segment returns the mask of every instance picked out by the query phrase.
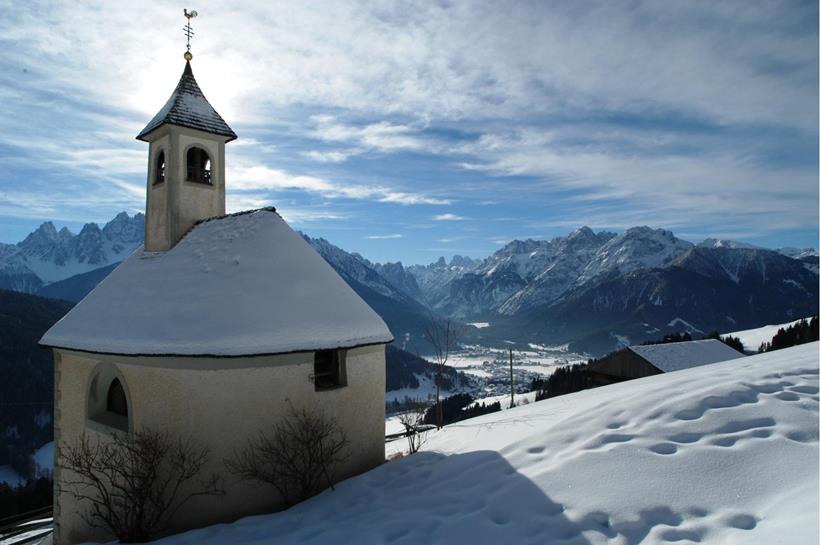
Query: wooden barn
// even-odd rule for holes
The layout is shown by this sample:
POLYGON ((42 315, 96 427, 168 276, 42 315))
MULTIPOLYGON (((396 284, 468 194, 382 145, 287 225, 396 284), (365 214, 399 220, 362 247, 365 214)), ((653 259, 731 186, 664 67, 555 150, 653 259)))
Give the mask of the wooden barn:
POLYGON ((589 371, 596 385, 602 385, 700 366, 745 356, 717 339, 649 345, 631 346, 608 355, 590 364, 589 371))

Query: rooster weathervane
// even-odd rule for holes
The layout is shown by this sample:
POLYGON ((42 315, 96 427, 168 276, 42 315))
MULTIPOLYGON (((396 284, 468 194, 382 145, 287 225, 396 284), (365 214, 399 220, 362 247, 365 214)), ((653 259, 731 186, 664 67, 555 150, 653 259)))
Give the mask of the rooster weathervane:
POLYGON ((186 50, 184 57, 187 61, 191 61, 193 56, 190 51, 191 47, 190 40, 195 35, 191 27, 191 19, 196 17, 198 14, 196 10, 191 10, 190 12, 186 9, 184 9, 184 15, 187 20, 187 24, 183 28, 184 33, 187 39, 186 50))

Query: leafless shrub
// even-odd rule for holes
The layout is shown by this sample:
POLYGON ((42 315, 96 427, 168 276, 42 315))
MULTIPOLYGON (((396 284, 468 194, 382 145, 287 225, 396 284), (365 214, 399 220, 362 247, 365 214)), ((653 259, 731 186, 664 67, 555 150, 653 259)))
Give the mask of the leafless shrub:
POLYGON ((335 419, 316 412, 291 408, 288 416, 274 424, 269 432, 260 432, 258 436, 249 440, 246 447, 224 462, 230 472, 246 480, 258 481, 272 485, 288 506, 313 496, 327 486, 333 488, 334 481, 333 472, 337 465, 345 460, 348 441, 335 419))
POLYGON ((424 423, 425 414, 427 409, 426 405, 418 401, 416 401, 407 405, 407 409, 398 415, 398 422, 404 426, 408 443, 409 453, 412 454, 418 451, 423 446, 427 439, 427 430, 424 423))
POLYGON ((60 487, 79 501, 90 504, 90 509, 81 515, 89 526, 106 529, 122 542, 148 542, 165 528, 181 507, 195 496, 223 495, 217 475, 201 480, 197 478, 208 459, 209 449, 196 447, 191 438, 174 440, 166 433, 149 430, 144 430, 129 434, 116 434, 108 439, 90 440, 85 434, 73 445, 63 444, 60 449, 63 454, 62 464, 69 472, 60 487))
POLYGON ((451 352, 456 348, 463 333, 462 327, 454 321, 431 316, 423 332, 423 338, 432 346, 434 363, 436 370, 436 385, 437 429, 441 429, 443 425, 443 410, 440 398, 443 371, 451 352))

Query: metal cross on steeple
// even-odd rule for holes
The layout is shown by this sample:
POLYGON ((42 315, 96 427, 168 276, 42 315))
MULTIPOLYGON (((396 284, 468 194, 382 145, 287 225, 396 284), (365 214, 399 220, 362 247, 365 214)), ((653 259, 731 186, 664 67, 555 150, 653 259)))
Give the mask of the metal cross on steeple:
POLYGON ((187 24, 183 28, 184 33, 187 38, 186 51, 183 57, 188 61, 192 60, 192 55, 190 51, 191 46, 190 43, 191 37, 193 37, 194 33, 191 27, 191 19, 196 17, 198 15, 197 11, 193 10, 189 11, 186 9, 184 9, 184 14, 187 20, 187 24))

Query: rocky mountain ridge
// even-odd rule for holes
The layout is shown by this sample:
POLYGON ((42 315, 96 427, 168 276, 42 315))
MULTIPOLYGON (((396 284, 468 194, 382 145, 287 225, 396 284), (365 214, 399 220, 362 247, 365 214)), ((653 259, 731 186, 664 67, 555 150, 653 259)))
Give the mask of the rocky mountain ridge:
MULTIPOLYGON (((322 238, 303 237, 387 322, 401 347, 418 349, 420 334, 432 313, 467 322, 488 322, 492 325, 470 333, 476 342, 500 343, 508 340, 541 343, 582 342, 575 349, 595 348, 644 340, 669 331, 688 330, 692 333, 718 328, 723 331, 814 314, 817 307, 817 254, 813 249, 784 249, 782 253, 731 241, 708 239, 697 245, 678 239, 668 230, 635 227, 618 234, 584 227, 550 240, 514 240, 483 260, 455 255, 449 262, 442 257, 429 265, 404 266, 401 262, 380 264, 344 250, 322 238)), ((141 243, 145 223, 141 213, 131 218, 123 212, 102 228, 89 223, 76 236, 47 222, 17 245, 0 245, 0 287, 78 301, 141 243)))
POLYGON ((33 293, 46 285, 122 261, 143 243, 145 219, 141 212, 131 216, 122 212, 101 228, 95 223, 87 223, 77 235, 64 227, 58 231, 52 222, 45 222, 18 244, 0 244, 0 288, 33 293))

